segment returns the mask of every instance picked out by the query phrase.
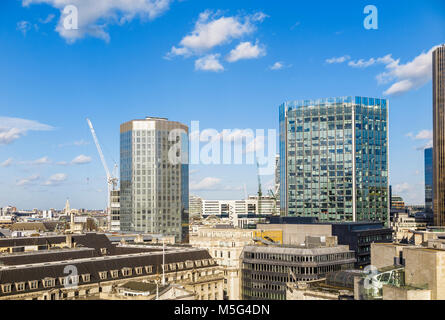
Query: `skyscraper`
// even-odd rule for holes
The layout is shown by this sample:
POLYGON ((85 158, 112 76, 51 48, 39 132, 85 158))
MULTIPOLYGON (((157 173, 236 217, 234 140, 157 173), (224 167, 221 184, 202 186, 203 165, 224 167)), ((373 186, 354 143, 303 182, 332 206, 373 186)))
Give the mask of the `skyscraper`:
POLYGON ((445 226, 445 45, 442 45, 433 51, 432 57, 433 73, 433 198, 434 224, 437 226, 445 226))
POLYGON ((342 97, 326 99, 287 102, 280 106, 280 167, 281 179, 280 192, 281 214, 287 216, 316 217, 321 221, 361 221, 368 220, 388 222, 389 217, 388 172, 388 101, 383 99, 360 97, 342 97))
POLYGON ((177 241, 188 242, 189 197, 188 136, 188 126, 162 118, 147 117, 146 119, 129 121, 120 126, 120 157, 121 169, 120 205, 120 225, 122 231, 131 231, 153 233, 161 233, 167 235, 174 235, 177 241))
POLYGON ((433 148, 426 148, 424 151, 424 159, 425 181, 425 208, 426 212, 431 213, 433 210, 433 148))

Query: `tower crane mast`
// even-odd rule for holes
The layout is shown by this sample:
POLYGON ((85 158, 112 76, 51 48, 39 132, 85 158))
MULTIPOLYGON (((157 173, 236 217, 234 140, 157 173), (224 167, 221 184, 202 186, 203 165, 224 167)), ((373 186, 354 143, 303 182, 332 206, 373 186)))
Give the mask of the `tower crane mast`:
POLYGON ((104 157, 101 146, 100 145, 93 126, 90 120, 88 118, 86 119, 90 129, 92 135, 98 152, 103 166, 106 173, 107 183, 107 192, 108 190, 107 199, 107 214, 110 215, 111 213, 111 191, 116 189, 118 180, 116 176, 112 176, 110 173, 109 169, 104 157))

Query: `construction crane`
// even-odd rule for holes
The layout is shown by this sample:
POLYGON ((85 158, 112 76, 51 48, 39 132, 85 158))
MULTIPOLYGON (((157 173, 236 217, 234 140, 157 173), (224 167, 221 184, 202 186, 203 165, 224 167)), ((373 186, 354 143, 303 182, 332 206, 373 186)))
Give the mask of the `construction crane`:
POLYGON ((116 176, 117 174, 116 172, 117 164, 115 164, 113 172, 113 176, 111 175, 104 157, 103 153, 92 124, 90 120, 87 118, 87 122, 89 126, 98 152, 100 157, 101 161, 106 173, 107 183, 108 188, 107 191, 108 191, 107 198, 107 213, 109 218, 110 218, 111 210, 111 192, 112 190, 116 190, 118 180, 116 176))
POLYGON ((257 167, 258 185, 258 214, 261 214, 261 201, 262 195, 261 180, 259 170, 259 163, 257 158, 256 165, 257 163, 257 167))

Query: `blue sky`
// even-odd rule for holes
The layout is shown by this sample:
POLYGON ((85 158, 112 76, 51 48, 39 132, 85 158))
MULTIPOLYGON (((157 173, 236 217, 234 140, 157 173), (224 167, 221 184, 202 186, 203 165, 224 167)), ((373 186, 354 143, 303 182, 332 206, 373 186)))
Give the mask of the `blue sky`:
MULTIPOLYGON (((423 147, 430 143, 432 124, 432 93, 430 77, 430 49, 445 42, 445 4, 443 0, 419 1, 281 1, 219 1, 119 0, 112 6, 106 1, 5 0, 0 3, 0 207, 11 204, 21 208, 62 208, 68 196, 73 207, 104 208, 106 200, 105 174, 84 118, 92 120, 110 167, 119 162, 119 126, 122 122, 147 116, 159 116, 189 124, 193 120, 199 120, 201 129, 278 129, 278 107, 283 101, 351 95, 384 97, 390 99, 390 180, 395 192, 403 196, 408 203, 423 203, 423 147), (79 30, 63 31, 63 7, 56 3, 76 5, 79 10, 79 30), (378 10, 378 30, 364 29, 364 6, 374 4, 378 10)), ((252 165, 192 165, 191 170, 191 193, 214 199, 243 198, 245 184, 249 195, 257 190, 256 166, 252 165)), ((263 185, 269 186, 273 176, 263 176, 263 185)))

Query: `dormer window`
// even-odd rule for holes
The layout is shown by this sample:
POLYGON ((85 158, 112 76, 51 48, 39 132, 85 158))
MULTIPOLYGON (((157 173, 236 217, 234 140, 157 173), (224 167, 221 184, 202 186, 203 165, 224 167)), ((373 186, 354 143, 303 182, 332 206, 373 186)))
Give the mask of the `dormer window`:
POLYGON ((90 282, 91 276, 90 278, 90 274, 83 274, 82 277, 82 281, 85 282, 90 282))
POLYGON ((55 285, 55 279, 53 278, 46 278, 42 280, 43 284, 44 287, 46 288, 50 287, 54 287, 55 285))
POLYGON ((16 283, 15 286, 17 291, 24 291, 25 289, 25 282, 18 282, 20 283, 16 283))
POLYGON ((99 276, 101 280, 103 280, 107 279, 107 271, 101 271, 100 273, 99 271, 99 276))
POLYGON ((146 273, 152 273, 153 271, 153 266, 145 266, 146 273))
POLYGON ((11 284, 3 284, 2 287, 2 292, 5 293, 10 293, 12 288, 11 284))
POLYGON ((111 273, 111 277, 113 278, 117 278, 118 276, 118 270, 112 270, 111 273))
POLYGON ((122 271, 122 275, 125 276, 131 276, 132 274, 132 269, 130 268, 123 268, 122 271))
POLYGON ((34 281, 30 281, 28 282, 29 286, 29 287, 31 290, 39 288, 38 287, 38 281, 36 280, 32 280, 34 281))
POLYGON ((137 275, 141 275, 143 271, 143 268, 141 267, 137 267, 135 268, 135 272, 137 275))

